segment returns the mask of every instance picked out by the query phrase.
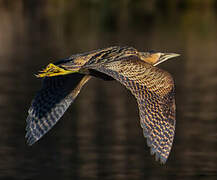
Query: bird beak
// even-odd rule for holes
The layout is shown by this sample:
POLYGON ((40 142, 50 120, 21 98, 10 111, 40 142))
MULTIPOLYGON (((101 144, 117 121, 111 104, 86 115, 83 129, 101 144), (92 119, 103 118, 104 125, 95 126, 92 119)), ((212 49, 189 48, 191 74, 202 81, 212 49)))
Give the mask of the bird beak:
POLYGON ((175 57, 180 56, 180 54, 174 53, 163 53, 160 55, 168 58, 166 59, 169 59, 175 57))
POLYGON ((64 75, 72 73, 75 73, 75 71, 66 70, 55 65, 51 63, 45 68, 45 69, 39 72, 40 73, 35 76, 40 78, 45 77, 50 77, 55 76, 64 75))
POLYGON ((167 60, 175 57, 180 56, 180 54, 172 53, 162 53, 161 52, 160 57, 156 63, 153 65, 155 66, 167 60))

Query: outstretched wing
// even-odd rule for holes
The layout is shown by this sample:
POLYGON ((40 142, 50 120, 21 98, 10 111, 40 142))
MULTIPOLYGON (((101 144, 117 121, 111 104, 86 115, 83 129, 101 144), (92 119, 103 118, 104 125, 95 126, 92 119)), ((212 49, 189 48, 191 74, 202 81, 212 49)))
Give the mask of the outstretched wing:
POLYGON ((90 78, 90 76, 78 74, 69 74, 71 75, 60 76, 48 77, 43 80, 42 88, 36 95, 31 104, 31 106, 28 112, 29 114, 26 121, 27 121, 26 132, 27 144, 31 145, 41 138, 41 137, 51 129, 62 116, 67 109, 77 96, 79 93, 82 87, 90 78))
POLYGON ((131 58, 131 59, 101 64, 94 67, 94 66, 86 67, 88 68, 97 70, 110 76, 117 80, 128 88, 137 99, 140 115, 141 126, 143 129, 143 134, 147 139, 147 143, 151 150, 151 154, 155 154, 156 160, 160 159, 161 163, 165 163, 167 159, 171 149, 175 131, 175 108, 174 87, 174 83, 172 78, 170 74, 162 70, 140 60, 131 58))

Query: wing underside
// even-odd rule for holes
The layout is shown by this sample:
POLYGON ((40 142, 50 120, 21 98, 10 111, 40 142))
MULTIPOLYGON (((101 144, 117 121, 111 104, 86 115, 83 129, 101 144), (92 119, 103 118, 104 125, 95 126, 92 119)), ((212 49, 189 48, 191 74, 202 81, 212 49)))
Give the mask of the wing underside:
POLYGON ((43 84, 41 89, 36 95, 31 104, 31 106, 28 112, 29 114, 26 121, 27 121, 26 134, 27 142, 30 146, 38 140, 53 127, 62 116, 67 109, 77 96, 79 93, 83 85, 89 80, 90 76, 78 74, 69 74, 71 75, 60 76, 48 77, 43 80, 43 84))

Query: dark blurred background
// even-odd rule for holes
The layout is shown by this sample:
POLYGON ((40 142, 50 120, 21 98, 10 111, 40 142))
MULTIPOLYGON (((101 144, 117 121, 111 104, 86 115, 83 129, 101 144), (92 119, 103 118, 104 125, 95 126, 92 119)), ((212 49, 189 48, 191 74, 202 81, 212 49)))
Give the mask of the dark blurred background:
POLYGON ((147 179, 205 179, 212 180, 217 179, 217 23, 217 0, 151 0, 147 1, 137 0, 27 0, 0 0, 0 140, 0 179, 100 179, 134 180, 147 179), (25 142, 25 121, 31 100, 36 92, 40 87, 41 81, 34 76, 35 73, 50 62, 67 57, 73 54, 110 46, 114 45, 125 45, 132 46, 141 51, 156 50, 163 52, 170 52, 181 53, 180 57, 171 60, 159 66, 172 74, 176 83, 177 125, 173 147, 166 165, 161 165, 151 156, 140 127, 137 105, 130 92, 117 82, 106 82, 96 79, 90 81, 64 116, 50 132, 32 147, 27 146, 25 142))

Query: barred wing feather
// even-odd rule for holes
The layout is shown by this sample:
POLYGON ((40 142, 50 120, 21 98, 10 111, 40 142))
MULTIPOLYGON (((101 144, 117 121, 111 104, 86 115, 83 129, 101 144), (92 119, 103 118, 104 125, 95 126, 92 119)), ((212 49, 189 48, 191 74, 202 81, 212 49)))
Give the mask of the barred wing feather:
POLYGON ((143 129, 143 134, 147 139, 147 143, 151 150, 151 154, 155 154, 156 160, 160 159, 160 163, 165 163, 169 155, 171 149, 175 131, 175 112, 174 83, 172 78, 170 74, 158 68, 137 59, 126 60, 118 61, 114 62, 106 63, 96 66, 90 66, 89 68, 99 71, 108 75, 112 77, 128 88, 137 99, 139 109, 141 126, 143 129))
POLYGON ((26 134, 27 142, 30 146, 38 140, 53 127, 62 116, 67 109, 77 96, 80 90, 85 83, 89 80, 90 76, 78 74, 69 74, 71 75, 60 76, 48 77, 43 80, 42 88, 36 95, 31 104, 31 106, 28 112, 29 114, 27 118, 26 134))

